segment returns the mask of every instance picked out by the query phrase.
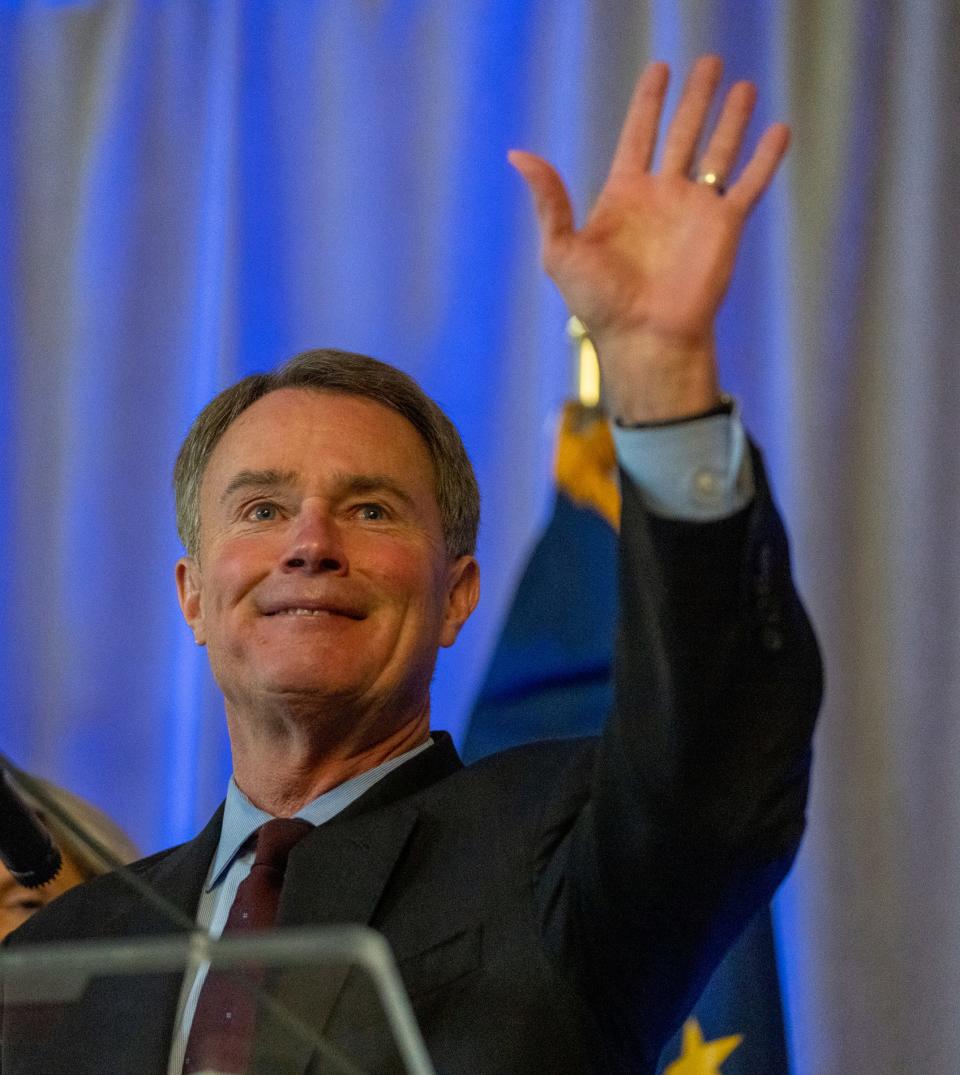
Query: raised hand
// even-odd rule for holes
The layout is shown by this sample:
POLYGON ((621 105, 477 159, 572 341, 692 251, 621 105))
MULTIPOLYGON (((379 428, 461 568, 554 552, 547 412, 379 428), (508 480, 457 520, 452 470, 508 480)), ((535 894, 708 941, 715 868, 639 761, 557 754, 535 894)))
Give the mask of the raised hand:
POLYGON ((577 230, 567 190, 552 164, 533 154, 515 149, 508 156, 531 189, 541 235, 543 263, 572 311, 586 324, 596 345, 603 373, 607 406, 615 417, 627 422, 665 420, 708 410, 719 395, 714 338, 714 318, 728 287, 745 219, 775 174, 789 143, 789 127, 779 123, 767 128, 735 181, 730 181, 757 95, 750 82, 737 82, 726 95, 718 119, 692 176, 698 147, 723 69, 720 58, 706 55, 695 62, 667 131, 659 173, 651 172, 669 74, 666 63, 652 63, 639 78, 605 184, 584 225, 577 230))

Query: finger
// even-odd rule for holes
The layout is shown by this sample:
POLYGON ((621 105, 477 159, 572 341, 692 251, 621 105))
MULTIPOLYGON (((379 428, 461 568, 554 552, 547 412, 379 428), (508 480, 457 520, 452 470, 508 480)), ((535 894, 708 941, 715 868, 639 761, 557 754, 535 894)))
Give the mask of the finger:
POLYGON ((787 150, 790 140, 790 128, 784 123, 775 123, 764 132, 753 154, 735 183, 727 190, 726 199, 746 213, 750 210, 771 182, 787 150))
POLYGON ((520 150, 510 150, 507 159, 521 175, 531 193, 543 243, 562 238, 573 230, 573 210, 564 183, 552 165, 534 154, 520 150))
POLYGON ((654 62, 648 66, 638 80, 623 125, 611 166, 610 179, 649 171, 655 149, 663 104, 669 80, 669 66, 662 62, 654 62))
POLYGON ((712 173, 720 177, 722 182, 726 183, 732 172, 741 148, 743 138, 756 102, 756 88, 751 82, 738 82, 730 90, 725 99, 719 119, 700 161, 698 172, 702 174, 712 173))
POLYGON ((667 132, 661 166, 661 174, 670 176, 687 175, 690 171, 704 124, 722 74, 722 62, 718 56, 705 56, 698 59, 691 70, 684 87, 681 98, 667 132))

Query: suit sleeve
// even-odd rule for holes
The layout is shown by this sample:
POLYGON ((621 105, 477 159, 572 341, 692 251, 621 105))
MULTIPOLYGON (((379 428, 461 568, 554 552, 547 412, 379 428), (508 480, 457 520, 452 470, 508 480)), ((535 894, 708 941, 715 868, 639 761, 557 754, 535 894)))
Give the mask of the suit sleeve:
POLYGON ((598 1047, 607 1051, 605 1071, 632 1071, 640 1058, 652 1067, 660 1047, 689 1009, 725 950, 786 874, 802 836, 810 760, 810 739, 822 689, 819 655, 810 624, 792 584, 786 538, 756 456, 757 493, 750 507, 728 518, 710 523, 683 522, 650 516, 628 478, 623 474, 623 517, 619 557, 621 618, 618 630, 615 709, 600 741, 589 792, 554 866, 550 907, 562 960, 575 975, 597 1022, 598 1047))

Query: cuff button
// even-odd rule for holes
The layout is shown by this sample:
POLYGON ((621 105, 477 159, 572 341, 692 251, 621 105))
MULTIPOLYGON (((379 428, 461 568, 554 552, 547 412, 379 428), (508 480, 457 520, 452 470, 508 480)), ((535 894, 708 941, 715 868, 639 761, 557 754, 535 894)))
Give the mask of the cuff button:
POLYGON ((711 507, 718 505, 721 501, 724 487, 724 476, 718 472, 709 468, 700 468, 694 474, 692 480, 692 493, 695 500, 699 505, 711 507))

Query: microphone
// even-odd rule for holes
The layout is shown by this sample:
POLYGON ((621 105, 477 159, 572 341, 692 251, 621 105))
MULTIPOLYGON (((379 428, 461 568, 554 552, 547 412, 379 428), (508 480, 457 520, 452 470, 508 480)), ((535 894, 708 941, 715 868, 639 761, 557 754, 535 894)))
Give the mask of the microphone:
POLYGON ((27 888, 37 888, 50 881, 56 876, 62 866, 62 856, 47 830, 11 785, 5 770, 0 769, 0 858, 18 883, 27 888))

